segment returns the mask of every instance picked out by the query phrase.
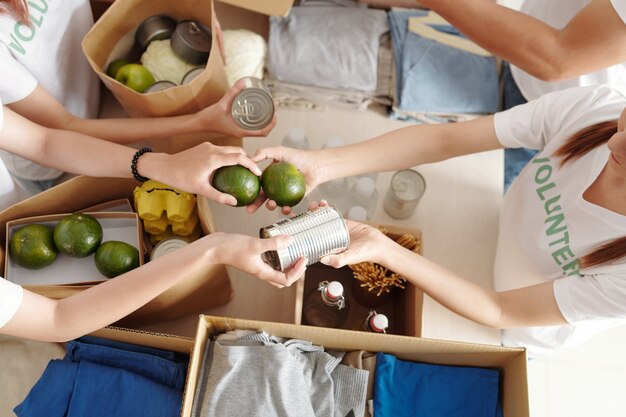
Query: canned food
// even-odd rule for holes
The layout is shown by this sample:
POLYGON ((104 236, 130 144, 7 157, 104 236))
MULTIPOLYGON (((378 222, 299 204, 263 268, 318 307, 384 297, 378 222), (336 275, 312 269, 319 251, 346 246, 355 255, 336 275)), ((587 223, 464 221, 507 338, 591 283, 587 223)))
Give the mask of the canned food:
POLYGON ((183 77, 181 83, 181 85, 188 84, 196 78, 204 71, 206 67, 204 66, 199 66, 194 68, 193 68, 186 73, 183 77))
POLYGON ((150 93, 154 92, 161 91, 177 86, 176 84, 170 81, 164 80, 160 81, 157 81, 149 86, 144 91, 144 93, 150 93))
POLYGON ((188 245, 187 241, 183 239, 175 237, 171 237, 160 241, 153 249, 150 256, 151 260, 153 260, 166 254, 182 248, 188 245))
POLYGON ((137 28, 135 35, 136 42, 142 50, 146 49, 151 41, 167 39, 170 39, 176 28, 176 20, 170 16, 166 15, 156 15, 144 20, 137 28))
POLYGON ((307 211, 289 219, 285 219, 266 227, 260 229, 260 238, 268 238, 280 235, 289 235, 294 237, 294 241, 288 248, 265 252, 263 256, 264 261, 277 270, 283 271, 294 265, 299 258, 305 255, 308 259, 307 266, 317 262, 324 256, 342 252, 349 247, 349 232, 346 224, 338 210, 331 206, 324 206, 312 211, 307 211))
POLYGON ((274 114, 274 104, 273 99, 269 90, 261 80, 255 77, 244 77, 245 88, 239 92, 233 101, 231 111, 233 117, 239 126, 247 130, 255 130, 264 128, 272 121, 274 114))
POLYGON ((171 48, 181 59, 189 63, 197 65, 206 63, 210 53, 212 37, 210 28, 204 24, 196 20, 182 20, 177 24, 174 32, 171 37, 171 48))
POLYGON ((417 171, 410 169, 397 171, 392 177, 388 191, 383 202, 383 207, 390 216, 397 219, 404 219, 410 217, 414 211, 420 199, 425 191, 426 185, 424 178, 417 171))

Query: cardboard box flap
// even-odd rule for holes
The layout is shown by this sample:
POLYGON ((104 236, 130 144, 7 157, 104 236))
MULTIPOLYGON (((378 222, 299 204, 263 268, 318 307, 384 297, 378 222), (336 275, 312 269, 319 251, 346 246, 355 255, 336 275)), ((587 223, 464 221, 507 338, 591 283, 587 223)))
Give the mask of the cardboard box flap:
POLYGON ((242 8, 268 15, 281 16, 287 16, 293 5, 294 1, 292 0, 272 0, 268 1, 250 0, 217 0, 223 3, 230 4, 242 8))
POLYGON ((190 354, 193 348, 193 339, 181 336, 166 334, 149 332, 112 326, 108 326, 92 333, 90 335, 120 342, 134 344, 181 353, 186 354, 190 354))

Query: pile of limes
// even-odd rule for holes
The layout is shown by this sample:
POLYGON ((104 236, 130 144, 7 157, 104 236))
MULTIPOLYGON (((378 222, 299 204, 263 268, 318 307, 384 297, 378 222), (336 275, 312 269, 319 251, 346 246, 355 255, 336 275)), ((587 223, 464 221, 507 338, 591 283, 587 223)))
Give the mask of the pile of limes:
POLYGON ((286 162, 277 162, 270 165, 264 170, 260 179, 247 168, 240 165, 224 166, 215 171, 211 183, 217 190, 234 196, 237 201, 237 206, 244 206, 253 203, 258 196, 262 187, 267 198, 275 201, 279 207, 294 206, 300 202, 306 193, 306 182, 303 174, 293 164, 286 162))
POLYGON ((109 241, 102 243, 103 233, 102 227, 96 218, 84 213, 73 213, 60 220, 54 227, 41 224, 31 224, 21 227, 11 235, 9 249, 10 255, 17 264, 28 269, 41 269, 53 263, 56 259, 59 252, 63 253, 71 257, 82 258, 95 253, 94 257, 96 268, 106 277, 111 278, 126 272, 139 266, 139 254, 137 249, 127 243, 119 241, 109 241))

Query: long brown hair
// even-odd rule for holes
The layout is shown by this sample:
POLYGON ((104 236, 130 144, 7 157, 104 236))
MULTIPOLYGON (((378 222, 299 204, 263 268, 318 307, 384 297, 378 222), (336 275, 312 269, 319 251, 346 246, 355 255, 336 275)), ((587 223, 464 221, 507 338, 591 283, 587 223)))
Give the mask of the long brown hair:
POLYGON ((27 5, 27 0, 0 0, 0 13, 7 12, 15 17, 18 21, 29 24, 30 23, 28 10, 27 5))
MULTIPOLYGON (((609 121, 596 124, 583 129, 576 133, 565 142, 553 155, 561 158, 560 167, 571 161, 579 158, 591 150, 607 142, 617 131, 617 121, 609 121)), ((626 256, 626 237, 622 237, 606 243, 598 247, 581 258, 581 266, 588 267, 610 262, 626 256)))

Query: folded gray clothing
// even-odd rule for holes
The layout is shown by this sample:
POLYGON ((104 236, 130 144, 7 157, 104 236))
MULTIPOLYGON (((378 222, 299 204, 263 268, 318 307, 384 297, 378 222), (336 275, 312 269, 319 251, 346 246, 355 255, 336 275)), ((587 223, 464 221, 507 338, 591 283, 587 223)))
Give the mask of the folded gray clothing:
POLYGON ((297 339, 285 340, 281 343, 276 343, 276 339, 263 333, 243 334, 242 345, 237 345, 237 340, 229 337, 209 343, 205 351, 202 369, 195 397, 193 415, 197 417, 212 416, 254 416, 343 417, 352 411, 357 415, 362 415, 365 406, 368 372, 339 364, 343 354, 327 354, 322 347, 297 339))
POLYGON ((329 88, 341 88, 352 89, 368 92, 375 92, 377 85, 377 61, 380 36, 389 30, 387 15, 384 11, 365 8, 312 6, 293 7, 288 17, 270 17, 270 28, 267 67, 270 79, 291 83, 329 88))

